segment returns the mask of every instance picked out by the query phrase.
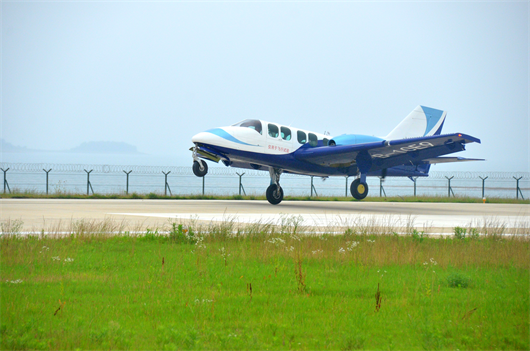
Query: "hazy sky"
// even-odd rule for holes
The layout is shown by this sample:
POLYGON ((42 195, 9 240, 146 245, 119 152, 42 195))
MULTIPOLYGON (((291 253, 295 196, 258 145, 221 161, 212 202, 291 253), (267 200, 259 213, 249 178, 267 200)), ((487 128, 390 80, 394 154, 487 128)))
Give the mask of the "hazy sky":
POLYGON ((195 133, 218 126, 229 125, 246 118, 260 118, 318 132, 366 134, 384 136, 419 104, 448 111, 444 132, 463 132, 482 139, 482 145, 472 144, 458 156, 489 159, 481 164, 442 166, 436 170, 529 171, 529 2, 124 2, 32 2, 2 1, 1 6, 1 64, 2 82, 1 137, 15 145, 41 149, 68 149, 87 141, 119 141, 136 145, 140 151, 152 154, 174 154, 180 165, 191 164, 191 138, 195 133))

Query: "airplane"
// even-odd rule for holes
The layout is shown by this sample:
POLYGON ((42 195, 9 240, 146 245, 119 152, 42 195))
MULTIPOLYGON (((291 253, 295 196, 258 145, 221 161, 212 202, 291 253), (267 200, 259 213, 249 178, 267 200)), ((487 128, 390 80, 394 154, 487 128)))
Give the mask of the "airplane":
POLYGON ((480 139, 461 133, 441 134, 447 112, 419 105, 385 137, 354 134, 345 134, 334 137, 257 119, 247 119, 230 126, 211 129, 192 136, 193 173, 198 177, 204 177, 208 171, 208 166, 205 160, 222 163, 228 167, 269 171, 271 182, 265 193, 269 203, 277 206, 283 199, 284 193, 280 183, 281 173, 288 173, 321 177, 326 178, 330 176, 356 176, 350 187, 351 196, 358 200, 364 199, 369 192, 366 176, 389 177, 427 177, 432 164, 452 162, 475 161, 483 161, 479 159, 469 159, 458 157, 439 157, 465 150, 465 144, 475 142, 480 144, 480 139))

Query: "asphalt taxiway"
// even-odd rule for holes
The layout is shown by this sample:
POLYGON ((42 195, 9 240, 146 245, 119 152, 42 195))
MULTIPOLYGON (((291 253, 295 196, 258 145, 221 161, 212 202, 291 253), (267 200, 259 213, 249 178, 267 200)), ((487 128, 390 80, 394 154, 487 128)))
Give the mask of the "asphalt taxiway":
POLYGON ((263 223, 280 224, 287 219, 296 218, 297 223, 302 226, 321 227, 340 227, 364 224, 391 225, 397 227, 405 227, 410 226, 436 233, 450 233, 455 226, 468 227, 481 227, 485 224, 502 225, 508 228, 524 228, 528 230, 530 205, 506 204, 423 203, 354 202, 286 201, 274 206, 265 201, 223 200, 162 200, 34 199, 0 199, 1 221, 21 220, 25 231, 40 231, 81 220, 109 220, 124 223, 134 227, 162 227, 170 221, 177 221, 181 223, 192 221, 204 223, 229 220, 239 223, 263 223))

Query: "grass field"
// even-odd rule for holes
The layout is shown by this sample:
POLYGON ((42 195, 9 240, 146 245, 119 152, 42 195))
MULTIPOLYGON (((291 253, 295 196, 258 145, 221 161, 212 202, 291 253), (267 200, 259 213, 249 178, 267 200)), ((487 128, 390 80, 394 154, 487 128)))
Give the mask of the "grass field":
MULTIPOLYGON (((233 195, 229 196, 219 195, 173 195, 171 196, 153 192, 145 194, 132 193, 130 194, 121 193, 117 194, 100 194, 96 193, 91 195, 62 191, 55 192, 48 195, 41 192, 30 190, 23 191, 14 189, 11 193, 0 193, 0 198, 36 198, 59 199, 184 199, 227 200, 266 200, 265 195, 233 195)), ((475 197, 459 196, 454 197, 438 196, 404 196, 386 197, 370 196, 361 201, 380 202, 438 202, 461 203, 482 203, 484 199, 475 197)), ((359 201, 350 196, 346 197, 340 196, 285 196, 284 201, 359 201)), ((520 199, 497 197, 488 197, 484 202, 489 203, 530 204, 530 199, 520 199)))
POLYGON ((1 349, 164 349, 258 350, 271 349, 316 350, 391 349, 528 350, 530 318, 529 278, 530 252, 528 239, 490 235, 459 235, 443 239, 429 238, 415 231, 403 237, 389 233, 377 235, 351 227, 342 235, 300 235, 295 222, 279 227, 257 224, 244 228, 245 234, 234 233, 231 222, 202 228, 185 228, 175 223, 164 236, 147 229, 141 235, 105 235, 105 229, 80 225, 65 237, 5 235, 0 238, 1 349))

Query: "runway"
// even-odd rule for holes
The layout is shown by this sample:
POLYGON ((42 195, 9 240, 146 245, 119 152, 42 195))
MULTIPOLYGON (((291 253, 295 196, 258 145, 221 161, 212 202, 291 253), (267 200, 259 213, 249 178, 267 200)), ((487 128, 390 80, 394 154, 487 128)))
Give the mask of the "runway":
POLYGON ((274 206, 265 201, 221 200, 142 200, 28 199, 0 199, 1 218, 2 222, 18 220, 23 221, 23 231, 37 232, 61 225, 65 226, 78 220, 109 220, 126 224, 131 227, 162 228, 172 222, 186 224, 190 222, 206 224, 219 221, 232 221, 238 223, 261 223, 280 224, 295 220, 300 226, 311 227, 345 227, 359 225, 390 225, 401 228, 412 227, 432 233, 451 233, 454 227, 481 227, 485 224, 503 225, 507 228, 521 228, 527 233, 529 226, 529 205, 501 204, 422 203, 351 202, 305 201, 284 201, 280 205, 274 206))

